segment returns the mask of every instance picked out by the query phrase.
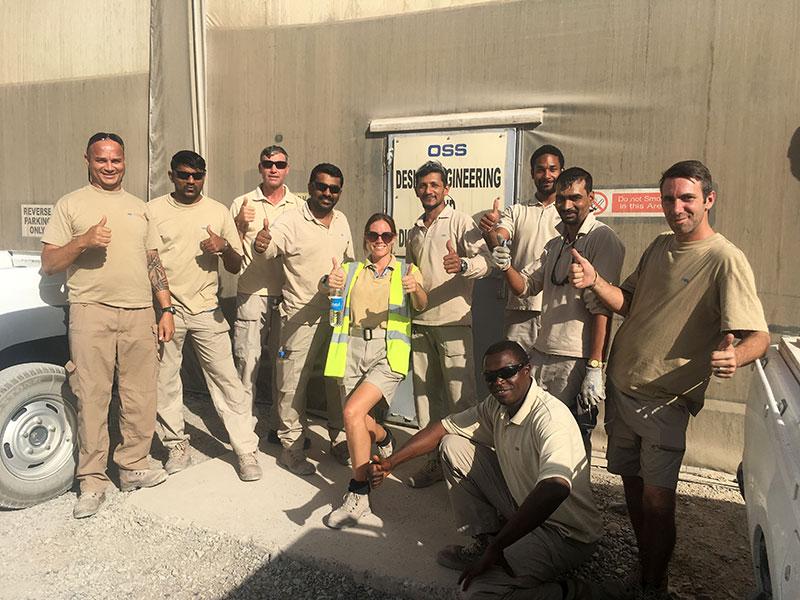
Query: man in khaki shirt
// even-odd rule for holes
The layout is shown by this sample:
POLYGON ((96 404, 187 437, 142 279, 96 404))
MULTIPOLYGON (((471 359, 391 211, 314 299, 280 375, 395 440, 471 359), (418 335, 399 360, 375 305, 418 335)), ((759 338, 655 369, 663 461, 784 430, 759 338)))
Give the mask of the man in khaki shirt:
POLYGON ((660 182, 662 209, 672 232, 659 235, 643 254, 635 271, 618 287, 609 282, 573 247, 574 262, 570 267, 570 280, 577 289, 590 289, 611 310, 626 317, 612 344, 608 367, 606 418, 608 470, 622 476, 628 510, 638 542, 642 589, 649 599, 667 598, 668 565, 675 542, 675 490, 685 447, 685 434, 690 414, 697 414, 702 407, 705 392, 711 376, 730 380, 738 369, 765 355, 770 338, 750 265, 742 252, 710 227, 709 212, 717 201, 708 167, 695 160, 678 162, 665 171, 660 182))
POLYGON ((531 354, 534 378, 541 387, 565 403, 575 417, 581 429, 589 456, 591 432, 596 424, 597 404, 605 398, 603 364, 611 323, 611 311, 599 301, 591 290, 577 290, 569 285, 568 274, 572 258, 571 249, 576 248, 593 263, 607 281, 618 283, 625 252, 623 244, 611 228, 595 219, 591 211, 594 199, 592 175, 580 167, 572 167, 562 172, 557 180, 555 205, 561 220, 557 227, 560 236, 549 241, 535 262, 519 272, 513 267, 509 248, 497 245, 493 251, 495 266, 504 272, 507 283, 512 292, 523 297, 542 293, 541 327, 531 354))
POLYGON ((449 545, 437 553, 438 564, 461 571, 462 597, 530 598, 559 600, 586 596, 586 583, 561 578, 590 558, 602 533, 602 519, 592 499, 589 470, 579 430, 569 411, 560 401, 538 387, 532 377, 526 351, 516 342, 505 340, 491 345, 484 355, 483 374, 492 395, 477 405, 429 424, 386 460, 375 456, 368 470, 372 487, 377 487, 400 464, 438 448, 458 531, 474 537, 471 546, 449 545))
MULTIPOLYGON (((413 382, 418 423, 421 429, 450 412, 465 409, 476 401, 474 370, 471 306, 474 280, 486 276, 491 270, 491 257, 479 230, 469 215, 456 211, 444 202, 449 190, 446 171, 440 162, 430 161, 421 166, 415 173, 416 192, 424 211, 409 233, 407 245, 407 260, 419 267, 424 279, 423 287, 428 291, 428 307, 423 311, 414 313, 412 323, 412 348, 413 382)), ((407 483, 413 487, 425 487, 443 479, 437 454, 433 454, 420 471, 408 478, 407 483)))
POLYGON ((71 360, 66 366, 69 383, 79 402, 78 426, 79 450, 76 478, 80 485, 80 496, 73 509, 75 519, 94 515, 105 500, 109 438, 107 421, 115 370, 118 374, 120 402, 119 426, 122 437, 112 456, 119 467, 121 490, 126 491, 159 484, 168 477, 164 470, 151 468, 149 452, 155 425, 156 414, 157 344, 171 340, 174 329, 172 313, 164 312, 156 326, 153 310, 153 292, 162 308, 170 308, 170 296, 166 276, 159 258, 157 233, 147 218, 144 202, 121 189, 125 168, 124 142, 117 134, 100 132, 89 138, 85 154, 90 184, 59 199, 42 238, 42 269, 47 275, 66 271, 70 307, 68 332, 71 360))
MULTIPOLYGON (((536 190, 534 198, 526 203, 518 203, 506 208, 501 214, 499 210, 499 199, 495 200, 494 209, 483 215, 479 224, 489 248, 493 249, 503 242, 511 247, 511 265, 518 271, 532 264, 540 257, 547 242, 560 236, 556 228, 560 220, 555 205, 555 183, 564 167, 564 156, 560 149, 550 144, 539 147, 533 153, 530 160, 531 174, 536 190)), ((542 306, 542 294, 541 292, 520 298, 511 292, 508 296, 505 318, 506 338, 517 341, 530 352, 534 346, 539 332, 542 306)))
MULTIPOLYGON (((332 330, 327 317, 330 306, 328 296, 320 290, 320 282, 335 264, 355 259, 349 224, 344 214, 334 208, 339 200, 343 184, 343 173, 334 164, 322 163, 312 169, 308 185, 309 199, 297 210, 287 211, 271 223, 265 220, 254 241, 255 261, 272 260, 279 256, 283 267, 284 282, 280 307, 281 328, 276 373, 278 392, 277 406, 279 422, 278 433, 283 449, 278 459, 279 465, 298 475, 312 475, 315 471, 314 465, 308 461, 304 452, 306 399, 306 387, 317 359, 327 350, 332 330)), ((342 421, 342 401, 338 386, 333 382, 326 387, 331 451, 340 462, 347 463, 347 454, 342 421)))
POLYGON ((190 337, 207 383, 213 404, 227 431, 231 445, 238 458, 238 475, 244 481, 253 481, 261 478, 261 469, 257 460, 258 439, 253 430, 252 407, 245 397, 242 385, 234 366, 228 325, 218 303, 218 272, 220 258, 227 272, 238 273, 242 263, 242 247, 233 219, 225 207, 202 193, 206 178, 206 162, 198 153, 184 149, 173 156, 168 175, 174 186, 174 191, 150 202, 147 208, 149 218, 158 230, 160 241, 159 248, 166 273, 172 284, 170 289, 175 309, 175 333, 171 342, 164 344, 158 380, 158 407, 159 437, 170 453, 164 469, 171 475, 190 466, 189 438, 184 425, 183 388, 180 375, 185 340, 190 337))
POLYGON ((245 399, 252 405, 258 396, 266 397, 266 392, 256 393, 256 385, 264 352, 270 366, 272 388, 269 395, 269 403, 273 406, 269 418, 270 441, 279 442, 275 432, 277 428, 277 397, 274 366, 278 343, 280 322, 277 313, 283 282, 283 274, 280 259, 262 260, 253 260, 252 245, 265 220, 272 224, 284 211, 297 209, 303 201, 291 192, 284 182, 290 170, 287 151, 280 146, 272 145, 262 149, 258 166, 262 181, 254 190, 235 199, 230 208, 239 233, 243 248, 243 265, 237 286, 237 311, 234 325, 233 350, 236 367, 244 388, 245 399))

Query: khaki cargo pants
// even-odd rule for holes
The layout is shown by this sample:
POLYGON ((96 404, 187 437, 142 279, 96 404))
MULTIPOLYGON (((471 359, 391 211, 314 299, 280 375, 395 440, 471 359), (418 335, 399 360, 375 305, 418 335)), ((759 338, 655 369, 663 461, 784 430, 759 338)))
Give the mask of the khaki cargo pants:
POLYGON ((108 416, 115 370, 118 375, 118 387, 120 399, 119 422, 121 440, 114 450, 113 461, 123 470, 149 469, 149 455, 156 419, 156 386, 158 367, 158 344, 153 308, 127 309, 98 304, 77 304, 70 305, 69 320, 69 343, 71 359, 67 366, 69 384, 79 401, 78 414, 79 454, 76 475, 82 493, 104 491, 109 481, 106 472, 109 448, 108 416))
POLYGON ((541 327, 541 312, 530 310, 514 310, 506 309, 505 314, 505 338, 518 343, 531 355, 541 327))

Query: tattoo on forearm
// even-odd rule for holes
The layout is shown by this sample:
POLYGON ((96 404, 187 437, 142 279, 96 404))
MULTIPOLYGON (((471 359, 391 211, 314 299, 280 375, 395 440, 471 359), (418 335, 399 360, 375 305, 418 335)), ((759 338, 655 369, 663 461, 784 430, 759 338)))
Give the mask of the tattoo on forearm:
POLYGON ((153 292, 168 291, 169 289, 165 270, 160 260, 159 253, 155 250, 147 250, 147 269, 153 292))

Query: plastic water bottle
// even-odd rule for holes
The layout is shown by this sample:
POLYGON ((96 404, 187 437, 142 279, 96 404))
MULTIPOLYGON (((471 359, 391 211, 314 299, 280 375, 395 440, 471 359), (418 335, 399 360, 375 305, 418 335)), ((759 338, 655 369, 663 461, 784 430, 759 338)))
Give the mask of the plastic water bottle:
POLYGON ((339 288, 335 289, 331 289, 329 293, 330 306, 329 317, 329 322, 332 327, 337 327, 342 325, 343 319, 344 303, 343 290, 339 288))

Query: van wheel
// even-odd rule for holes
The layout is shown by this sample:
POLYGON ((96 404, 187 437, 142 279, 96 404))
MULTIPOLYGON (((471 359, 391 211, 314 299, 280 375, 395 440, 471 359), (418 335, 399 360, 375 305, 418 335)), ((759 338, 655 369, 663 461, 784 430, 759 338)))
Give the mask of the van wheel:
POLYGON ((55 497, 71 488, 75 470, 77 451, 77 401, 66 380, 66 373, 62 367, 45 363, 27 363, 0 370, 0 506, 8 508, 25 508, 55 497))

